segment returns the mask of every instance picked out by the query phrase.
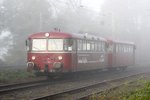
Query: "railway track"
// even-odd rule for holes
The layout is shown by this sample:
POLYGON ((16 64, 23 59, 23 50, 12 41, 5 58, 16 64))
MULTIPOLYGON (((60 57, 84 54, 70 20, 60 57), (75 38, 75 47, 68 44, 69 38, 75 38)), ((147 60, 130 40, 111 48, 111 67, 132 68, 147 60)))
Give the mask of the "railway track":
POLYGON ((49 83, 47 81, 46 79, 40 79, 42 80, 28 82, 17 83, 4 85, 0 85, 0 95, 3 94, 4 94, 15 91, 20 90, 27 89, 33 87, 41 86, 49 83))
MULTIPOLYGON (((63 99, 63 98, 66 100, 66 95, 70 98, 81 99, 79 98, 84 98, 92 94, 95 94, 103 91, 109 88, 112 89, 112 87, 110 88, 112 82, 119 82, 119 80, 116 80, 122 78, 120 81, 131 77, 135 77, 139 75, 139 76, 144 74, 145 71, 139 72, 138 73, 140 74, 137 74, 137 70, 134 70, 130 69, 132 70, 125 72, 129 74, 122 74, 122 71, 111 71, 101 72, 98 75, 99 71, 96 73, 97 72, 92 72, 84 75, 83 73, 81 76, 81 74, 76 77, 76 74, 74 79, 73 76, 68 78, 68 77, 51 81, 46 82, 38 81, 34 83, 29 84, 28 82, 27 85, 22 85, 20 84, 16 86, 8 86, 7 84, 6 88, 2 86, 0 86, 0 98, 1 100, 5 99, 6 100, 10 98, 12 98, 18 100, 25 98, 29 100, 35 99, 35 100, 52 99, 50 98, 55 99, 56 98, 63 99), (99 85, 93 86, 96 84, 101 84, 99 85), (126 76, 127 78, 123 77, 126 76), (131 75, 129 76, 126 75, 131 75)), ((113 87, 117 87, 119 86, 117 83, 117 86, 113 86, 113 87)), ((45 80, 44 80, 42 81, 47 81, 45 80)), ((146 72, 148 72, 147 70, 146 72)))
MULTIPOLYGON (((138 76, 144 75, 149 73, 139 73, 137 74, 131 75, 123 77, 118 78, 105 81, 99 82, 94 82, 96 83, 86 85, 79 87, 74 88, 66 89, 63 91, 58 92, 48 95, 43 96, 41 97, 33 98, 33 100, 47 100, 60 99, 62 100, 64 97, 64 100, 67 98, 76 99, 80 99, 90 96, 92 94, 100 93, 101 92, 109 88, 109 89, 118 87, 124 84, 119 82, 123 82, 121 81, 126 80, 130 78, 135 78, 138 76), (114 83, 112 82, 118 83, 117 85, 113 86, 112 87, 111 83, 114 83)), ((133 79, 132 80, 133 83, 133 79)))
POLYGON ((13 92, 13 91, 24 90, 31 88, 43 86, 49 85, 57 83, 63 83, 72 81, 72 79, 69 80, 67 79, 69 76, 66 77, 57 79, 51 79, 51 81, 47 80, 47 78, 45 78, 34 81, 27 82, 17 83, 4 85, 0 85, 0 95, 1 95, 13 92))

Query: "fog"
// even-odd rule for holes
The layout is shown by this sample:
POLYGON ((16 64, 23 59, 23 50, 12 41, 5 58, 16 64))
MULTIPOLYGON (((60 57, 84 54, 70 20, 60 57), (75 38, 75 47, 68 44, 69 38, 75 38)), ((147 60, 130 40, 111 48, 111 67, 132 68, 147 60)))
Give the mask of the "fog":
POLYGON ((11 65, 26 65, 26 52, 25 41, 27 37, 31 34, 36 32, 47 31, 51 31, 55 28, 59 28, 61 31, 75 33, 79 33, 80 32, 92 34, 103 37, 108 38, 125 41, 133 41, 136 45, 136 65, 150 65, 150 56, 149 52, 150 48, 149 44, 150 42, 149 36, 150 28, 150 5, 149 7, 150 1, 148 0, 101 0, 101 3, 94 6, 94 3, 91 2, 89 3, 84 0, 0 0, 0 62, 1 66, 4 65, 10 66, 11 65))

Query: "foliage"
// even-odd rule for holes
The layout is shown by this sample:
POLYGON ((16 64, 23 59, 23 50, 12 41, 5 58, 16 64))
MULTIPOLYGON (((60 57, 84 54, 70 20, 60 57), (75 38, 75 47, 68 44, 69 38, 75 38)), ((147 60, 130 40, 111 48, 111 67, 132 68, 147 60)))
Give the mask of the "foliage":
POLYGON ((22 70, 4 70, 2 71, 1 69, 0 74, 0 83, 5 83, 16 82, 17 80, 17 82, 21 80, 33 77, 35 76, 31 73, 26 72, 28 71, 22 70))
MULTIPOLYGON (((13 42, 11 46, 13 47, 9 49, 7 54, 3 56, 4 59, 10 62, 7 62, 8 65, 25 65, 26 58, 26 54, 25 41, 28 35, 35 32, 46 31, 48 31, 51 24, 50 21, 51 21, 50 17, 51 18, 50 6, 47 0, 13 0, 7 1, 9 0, 4 0, 3 4, 0 7, 1 12, 0 13, 0 34, 1 32, 1 31, 5 30, 10 32, 12 37, 13 37, 12 42, 13 42)), ((11 44, 9 43, 10 39, 9 38, 5 39, 1 39, 1 41, 7 40, 9 40, 1 44, 2 45, 1 48, 5 46, 11 44)))
POLYGON ((132 93, 131 94, 128 99, 131 100, 150 100, 150 81, 148 82, 146 82, 143 88, 138 90, 136 90, 132 93))

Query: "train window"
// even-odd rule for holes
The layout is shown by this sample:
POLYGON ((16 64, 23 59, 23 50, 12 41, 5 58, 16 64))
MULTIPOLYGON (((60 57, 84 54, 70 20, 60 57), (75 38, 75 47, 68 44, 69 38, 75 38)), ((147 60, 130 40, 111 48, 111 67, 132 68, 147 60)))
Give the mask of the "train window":
POLYGON ((126 52, 130 52, 128 50, 128 46, 126 46, 126 52))
POLYGON ((131 52, 132 54, 133 52, 133 46, 130 46, 131 52))
POLYGON ((101 42, 98 42, 98 51, 101 51, 101 42))
POLYGON ((102 42, 100 42, 100 51, 102 51, 102 42))
POLYGON ((73 47, 72 49, 73 44, 73 40, 71 39, 64 39, 63 44, 64 50, 67 51, 72 51, 73 47))
POLYGON ((126 46, 124 44, 123 48, 124 46, 124 52, 126 52, 126 46))
POLYGON ((128 54, 130 51, 129 50, 129 46, 127 46, 128 54))
POLYGON ((31 46, 30 48, 31 44, 31 41, 30 40, 26 40, 26 50, 29 51, 31 50, 31 46))
POLYGON ((76 40, 73 40, 72 48, 75 52, 76 48, 76 40))
POLYGON ((128 52, 128 48, 125 44, 125 52, 128 52))
POLYGON ((103 41, 102 43, 102 52, 106 51, 105 50, 105 45, 103 41))
POLYGON ((48 42, 48 50, 53 50, 51 51, 55 50, 58 51, 63 50, 63 39, 49 39, 48 42))
POLYGON ((87 42, 87 49, 89 52, 90 48, 90 44, 88 40, 87 42))
POLYGON ((131 47, 129 45, 128 49, 129 47, 129 52, 131 52, 131 47))
POLYGON ((94 51, 95 44, 93 43, 95 42, 91 42, 91 50, 94 51))
POLYGON ((131 49, 129 45, 128 48, 128 52, 131 52, 131 49))
POLYGON ((120 52, 120 45, 118 43, 118 52, 120 52))
POLYGON ((119 52, 122 52, 121 45, 119 45, 119 52))
POLYGON ((125 47, 126 46, 122 45, 122 52, 125 52, 125 47))
POLYGON ((130 52, 130 46, 128 46, 128 52, 130 52))
POLYGON ((82 40, 78 40, 78 49, 79 51, 82 50, 82 40))
POLYGON ((96 41, 95 44, 95 51, 98 51, 98 45, 96 41))
POLYGON ((32 42, 32 51, 41 51, 46 50, 46 39, 33 39, 32 42))
POLYGON ((66 40, 65 39, 63 44, 64 46, 63 47, 65 51, 68 50, 68 41, 66 40))
POLYGON ((122 50, 123 54, 125 51, 125 47, 126 46, 122 45, 122 50))
POLYGON ((124 49, 122 44, 121 47, 121 51, 124 52, 124 49))
POLYGON ((83 40, 83 50, 86 51, 86 47, 87 45, 85 40, 83 40))
POLYGON ((103 42, 101 42, 101 50, 103 53, 103 42))
POLYGON ((118 52, 120 52, 120 45, 118 45, 118 52))
POLYGON ((131 52, 131 49, 129 45, 128 49, 129 47, 129 52, 131 52))
POLYGON ((118 52, 118 45, 116 45, 116 52, 118 52))
POLYGON ((126 46, 126 52, 130 52, 128 50, 128 46, 126 46))
POLYGON ((120 52, 123 52, 122 47, 122 45, 120 45, 120 52))

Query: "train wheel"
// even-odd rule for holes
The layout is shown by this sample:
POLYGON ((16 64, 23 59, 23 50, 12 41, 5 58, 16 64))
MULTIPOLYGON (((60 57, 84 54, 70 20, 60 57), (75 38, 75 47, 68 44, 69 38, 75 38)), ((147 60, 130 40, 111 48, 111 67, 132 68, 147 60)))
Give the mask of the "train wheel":
POLYGON ((35 76, 37 77, 41 76, 39 72, 35 72, 35 76))
POLYGON ((122 71, 125 71, 127 68, 127 66, 124 66, 120 67, 121 72, 122 71))
POLYGON ((59 79, 63 76, 62 75, 61 73, 55 73, 53 74, 48 74, 46 75, 48 80, 54 80, 59 79))
POLYGON ((124 72, 127 68, 127 66, 125 66, 121 69, 123 69, 124 72))
POLYGON ((108 71, 116 71, 118 69, 115 67, 111 67, 113 68, 108 68, 108 71))

